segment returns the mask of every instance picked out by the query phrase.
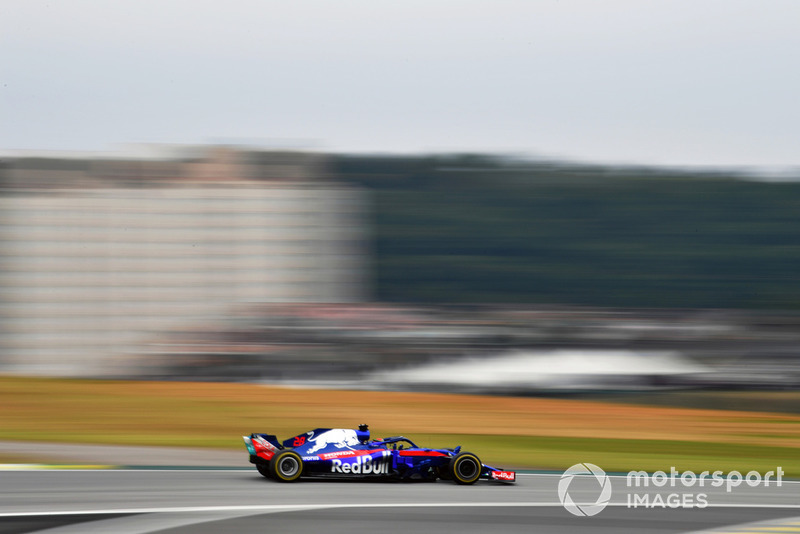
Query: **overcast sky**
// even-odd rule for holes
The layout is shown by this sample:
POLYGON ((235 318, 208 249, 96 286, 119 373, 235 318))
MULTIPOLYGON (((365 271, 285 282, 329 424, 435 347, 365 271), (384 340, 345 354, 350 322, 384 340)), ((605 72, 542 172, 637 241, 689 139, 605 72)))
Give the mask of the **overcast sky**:
POLYGON ((596 162, 779 167, 800 165, 800 0, 452 0, 291 0, 275 1, 253 0, 3 0, 0 4, 0 150, 112 150, 131 143, 226 143, 332 151, 407 152, 482 151, 596 162))

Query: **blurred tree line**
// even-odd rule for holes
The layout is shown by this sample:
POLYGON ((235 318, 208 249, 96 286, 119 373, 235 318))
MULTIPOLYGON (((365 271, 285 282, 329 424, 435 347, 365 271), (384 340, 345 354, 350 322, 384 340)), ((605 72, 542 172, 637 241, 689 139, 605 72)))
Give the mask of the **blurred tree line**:
POLYGON ((599 306, 800 309, 800 183, 775 183, 750 179, 734 174, 540 163, 477 155, 423 157, 337 156, 332 160, 336 176, 372 190, 376 262, 376 298, 383 301, 453 303, 537 303, 599 306))

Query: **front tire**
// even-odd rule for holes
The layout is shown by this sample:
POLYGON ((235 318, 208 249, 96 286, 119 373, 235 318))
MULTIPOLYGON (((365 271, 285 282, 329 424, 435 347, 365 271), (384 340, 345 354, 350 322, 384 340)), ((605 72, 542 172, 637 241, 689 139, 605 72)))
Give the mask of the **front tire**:
POLYGON ((303 470, 303 463, 302 459, 298 454, 291 450, 284 450, 275 454, 271 460, 269 466, 269 473, 272 479, 282 482, 292 482, 300 478, 303 470))
POLYGON ((451 459, 449 466, 449 473, 451 477, 457 484, 464 485, 474 484, 480 478, 482 470, 482 463, 476 455, 468 452, 462 452, 451 459))

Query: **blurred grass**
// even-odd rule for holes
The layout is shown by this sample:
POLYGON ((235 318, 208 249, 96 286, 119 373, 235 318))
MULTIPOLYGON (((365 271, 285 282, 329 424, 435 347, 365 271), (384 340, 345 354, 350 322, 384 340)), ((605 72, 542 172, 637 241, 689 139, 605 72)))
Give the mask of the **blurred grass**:
POLYGON ((660 406, 669 406, 693 408, 705 408, 725 410, 732 410, 778 412, 800 414, 800 392, 789 390, 765 390, 761 391, 723 390, 681 390, 679 391, 633 392, 623 393, 587 393, 571 398, 580 398, 588 400, 597 399, 606 402, 611 402, 627 404, 642 404, 660 406))
POLYGON ((0 377, 0 440, 224 448, 244 450, 239 436, 253 432, 270 432, 284 439, 316 427, 352 427, 369 422, 374 437, 404 434, 422 446, 461 446, 478 454, 487 464, 560 470, 579 462, 592 462, 609 471, 668 469, 766 471, 781 466, 789 475, 800 476, 800 415, 794 414, 637 405, 577 400, 416 393, 295 389, 244 384, 109 381, 0 377))
POLYGON ((56 463, 61 461, 60 459, 48 458, 42 458, 41 456, 17 454, 12 454, 0 453, 0 464, 19 464, 56 463))

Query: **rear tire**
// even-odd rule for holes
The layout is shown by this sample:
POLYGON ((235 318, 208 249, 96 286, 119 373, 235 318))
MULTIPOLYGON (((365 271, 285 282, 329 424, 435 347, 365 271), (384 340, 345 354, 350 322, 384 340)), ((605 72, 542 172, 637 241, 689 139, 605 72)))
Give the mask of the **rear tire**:
POLYGON ((482 463, 476 455, 468 452, 462 452, 451 459, 449 466, 449 475, 457 484, 464 485, 474 484, 480 478, 482 470, 482 463))
POLYGON ((260 464, 256 464, 256 468, 260 474, 266 478, 270 478, 271 479, 272 477, 269 471, 269 467, 268 465, 260 464))
POLYGON ((282 450, 275 454, 271 460, 269 466, 269 473, 272 479, 282 482, 292 482, 300 478, 303 470, 303 463, 302 459, 298 454, 291 450, 282 450))

